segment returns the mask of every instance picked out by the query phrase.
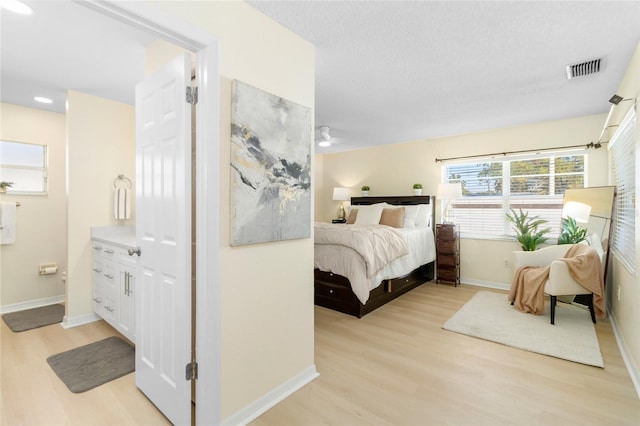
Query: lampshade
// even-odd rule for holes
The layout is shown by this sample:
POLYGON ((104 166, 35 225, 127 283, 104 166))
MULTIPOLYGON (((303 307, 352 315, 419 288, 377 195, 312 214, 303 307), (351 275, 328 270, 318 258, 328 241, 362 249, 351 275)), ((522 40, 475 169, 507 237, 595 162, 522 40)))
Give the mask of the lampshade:
POLYGON ((569 217, 573 218, 576 222, 585 223, 589 223, 590 216, 591 212, 591 206, 583 203, 573 201, 569 201, 564 204, 562 212, 562 218, 566 219, 569 217))
POLYGON ((439 183, 437 190, 437 198, 441 200, 453 200, 457 199, 462 198, 462 191, 460 183, 439 183))
POLYGON ((331 198, 335 201, 346 201, 350 200, 350 192, 349 188, 339 187, 334 187, 333 192, 333 198, 331 198))

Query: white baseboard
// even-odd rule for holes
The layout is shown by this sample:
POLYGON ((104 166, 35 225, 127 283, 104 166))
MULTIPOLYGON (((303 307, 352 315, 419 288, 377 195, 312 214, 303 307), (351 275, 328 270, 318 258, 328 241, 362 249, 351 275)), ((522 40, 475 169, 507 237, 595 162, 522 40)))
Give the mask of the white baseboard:
POLYGON ((314 364, 253 402, 222 421, 222 425, 236 425, 243 426, 254 420, 259 416, 292 394, 299 389, 319 376, 314 364))
POLYGON ((632 357, 624 339, 618 328, 616 319, 611 309, 608 309, 609 319, 612 326, 618 347, 626 367, 636 391, 636 392, 640 400, 640 370, 632 357))
POLYGON ((7 305, 0 307, 0 314, 2 314, 30 309, 60 303, 64 303, 65 299, 65 295, 59 295, 61 296, 56 296, 38 299, 22 302, 7 305))
POLYGON ((66 329, 82 325, 101 320, 101 317, 96 314, 92 312, 92 313, 76 316, 71 318, 65 315, 61 324, 62 327, 66 329))
POLYGON ((501 283, 495 282, 484 281, 472 279, 465 278, 464 276, 460 278, 461 283, 475 286, 495 289, 509 291, 510 289, 510 284, 501 283))

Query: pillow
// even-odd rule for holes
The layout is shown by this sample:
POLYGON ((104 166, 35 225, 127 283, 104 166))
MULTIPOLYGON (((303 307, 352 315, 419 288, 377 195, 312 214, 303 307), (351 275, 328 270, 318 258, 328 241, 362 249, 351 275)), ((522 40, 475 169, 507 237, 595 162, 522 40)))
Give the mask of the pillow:
POLYGON ((412 228, 416 226, 416 220, 419 211, 420 205, 410 205, 404 207, 404 213, 403 228, 412 228))
POLYGON ((403 227, 403 220, 405 212, 405 207, 400 207, 398 208, 384 208, 381 213, 380 224, 392 227, 399 228, 403 227))
POLYGON ((348 216, 346 220, 346 224, 354 224, 357 216, 358 210, 357 208, 351 208, 348 216))
POLYGON ((416 219, 416 227, 430 227, 432 220, 431 215, 432 217, 432 208, 430 204, 421 204, 416 219))
POLYGON ((357 209, 358 211, 354 224, 359 225, 375 225, 379 224, 383 208, 382 203, 377 205, 359 205, 357 209))

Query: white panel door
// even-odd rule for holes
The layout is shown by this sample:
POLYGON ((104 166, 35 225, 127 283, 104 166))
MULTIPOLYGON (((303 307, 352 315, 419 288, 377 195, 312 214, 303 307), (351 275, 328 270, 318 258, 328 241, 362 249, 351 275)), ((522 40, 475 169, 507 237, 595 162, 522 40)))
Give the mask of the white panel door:
POLYGON ((136 349, 136 384, 173 424, 182 425, 191 424, 191 382, 185 379, 185 367, 191 360, 191 108, 185 99, 186 86, 190 85, 190 57, 185 53, 136 86, 136 237, 140 252, 137 271, 135 305, 136 349))

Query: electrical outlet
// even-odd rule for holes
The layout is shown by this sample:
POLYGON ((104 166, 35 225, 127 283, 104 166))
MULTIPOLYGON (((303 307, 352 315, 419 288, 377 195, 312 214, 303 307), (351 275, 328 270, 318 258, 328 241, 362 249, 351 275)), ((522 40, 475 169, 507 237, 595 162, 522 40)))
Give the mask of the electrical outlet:
POLYGON ((617 300, 620 301, 621 297, 621 288, 618 284, 617 289, 617 300))
POLYGON ((504 266, 505 268, 509 268, 510 264, 509 265, 509 261, 508 259, 504 259, 504 266))

